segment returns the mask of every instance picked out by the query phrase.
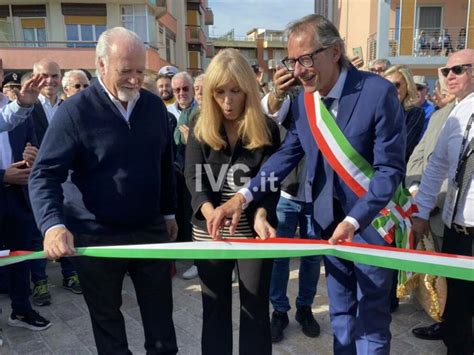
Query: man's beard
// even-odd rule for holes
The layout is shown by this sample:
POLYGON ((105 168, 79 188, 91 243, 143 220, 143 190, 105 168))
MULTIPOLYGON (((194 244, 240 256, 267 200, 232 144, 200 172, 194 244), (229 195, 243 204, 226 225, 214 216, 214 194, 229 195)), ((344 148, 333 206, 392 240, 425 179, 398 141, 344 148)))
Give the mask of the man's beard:
POLYGON ((162 96, 161 97, 162 99, 166 101, 171 99, 173 96, 173 92, 165 91, 164 91, 162 96))
POLYGON ((133 100, 138 96, 139 92, 137 89, 133 89, 121 88, 118 91, 118 97, 120 101, 125 102, 129 102, 133 100))

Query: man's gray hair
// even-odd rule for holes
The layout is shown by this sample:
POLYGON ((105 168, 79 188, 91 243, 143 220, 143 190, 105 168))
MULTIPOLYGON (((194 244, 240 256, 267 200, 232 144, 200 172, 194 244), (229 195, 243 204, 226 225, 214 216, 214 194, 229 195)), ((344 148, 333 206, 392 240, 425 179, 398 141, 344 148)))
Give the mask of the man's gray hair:
POLYGON ((65 72, 63 77, 62 80, 62 86, 63 88, 70 87, 71 83, 70 82, 72 78, 72 77, 76 77, 79 76, 86 80, 88 84, 89 82, 89 81, 85 73, 81 70, 71 70, 65 72))
POLYGON ((178 79, 182 79, 186 80, 189 84, 191 87, 193 84, 193 79, 189 73, 184 71, 180 72, 179 72, 173 76, 171 84, 173 85, 173 81, 174 82, 178 79))
POLYGON ((100 36, 97 43, 95 61, 97 73, 99 68, 99 60, 103 59, 106 67, 108 64, 108 57, 110 52, 110 48, 112 44, 112 38, 118 38, 128 40, 136 43, 136 45, 141 47, 145 50, 144 44, 141 38, 135 33, 123 27, 114 27, 103 32, 100 36))
POLYGON ((391 63, 388 59, 382 58, 377 58, 379 59, 375 59, 369 63, 369 69, 374 67, 376 65, 382 65, 383 67, 383 71, 386 71, 390 66, 391 68, 391 63))
POLYGON ((293 22, 288 25, 285 31, 288 38, 299 35, 303 33, 309 34, 313 33, 315 42, 325 48, 337 44, 340 46, 341 52, 341 57, 338 63, 341 68, 349 68, 350 62, 345 53, 345 44, 334 24, 323 16, 316 14, 311 14, 293 22))

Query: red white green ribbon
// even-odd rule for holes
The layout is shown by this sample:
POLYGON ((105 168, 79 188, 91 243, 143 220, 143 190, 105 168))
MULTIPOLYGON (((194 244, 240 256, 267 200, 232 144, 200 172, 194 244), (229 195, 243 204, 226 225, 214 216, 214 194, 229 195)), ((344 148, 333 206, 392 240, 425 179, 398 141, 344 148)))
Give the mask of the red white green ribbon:
MULTIPOLYGON (((466 280, 474 282, 474 258, 472 257, 394 248, 352 243, 345 243, 337 245, 329 245, 327 241, 285 238, 277 238, 264 241, 252 239, 230 239, 223 241, 176 243, 76 248, 77 255, 93 257, 124 258, 190 259, 242 259, 295 257, 321 255, 334 256, 355 262, 381 267, 436 275, 466 280)), ((15 252, 0 258, 0 266, 32 259, 44 258, 43 252, 15 252)))

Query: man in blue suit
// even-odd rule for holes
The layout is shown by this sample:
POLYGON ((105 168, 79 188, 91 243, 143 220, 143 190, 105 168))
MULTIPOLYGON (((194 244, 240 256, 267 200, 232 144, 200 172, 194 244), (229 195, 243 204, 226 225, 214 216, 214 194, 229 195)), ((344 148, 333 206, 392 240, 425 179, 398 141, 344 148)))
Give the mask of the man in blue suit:
MULTIPOLYGON (((387 204, 404 176, 405 169, 404 154, 406 136, 402 109, 397 100, 395 87, 387 81, 373 74, 359 71, 352 66, 345 55, 343 41, 334 25, 321 15, 309 15, 291 24, 288 29, 288 57, 282 61, 287 69, 280 69, 275 76, 276 88, 271 95, 269 105, 270 111, 275 111, 284 99, 285 91, 298 79, 306 93, 319 92, 342 133, 353 147, 375 170, 366 193, 359 198, 330 166, 312 136, 304 103, 304 93, 300 94, 290 107, 293 123, 280 149, 264 165, 257 177, 252 180, 248 188, 242 190, 232 199, 217 209, 208 223, 209 232, 218 240, 220 225, 228 222, 234 229, 244 205, 251 200, 262 198, 269 189, 272 179, 262 182, 262 176, 274 176, 281 182, 305 154, 314 210, 314 218, 323 231, 322 235, 332 244, 348 241, 366 244, 387 246, 388 244, 371 225, 372 221, 387 204)), ((334 354, 389 354, 391 336, 389 327, 391 319, 389 308, 392 270, 347 261, 333 257, 324 257, 325 263, 331 320, 334 336, 334 354)))
MULTIPOLYGON (((28 119, 10 132, 0 132, 0 207, 0 248, 12 250, 31 250, 32 240, 35 234, 39 234, 29 202, 27 185, 32 163, 36 155, 37 149, 30 144, 35 144, 36 140, 31 122, 28 119)), ((29 262, 22 262, 1 268, 5 274, 11 301, 12 312, 8 320, 9 326, 21 327, 36 331, 50 328, 51 322, 32 309, 29 299, 30 290, 29 281, 29 262)), ((0 97, 0 106, 9 101, 4 97, 0 97)))

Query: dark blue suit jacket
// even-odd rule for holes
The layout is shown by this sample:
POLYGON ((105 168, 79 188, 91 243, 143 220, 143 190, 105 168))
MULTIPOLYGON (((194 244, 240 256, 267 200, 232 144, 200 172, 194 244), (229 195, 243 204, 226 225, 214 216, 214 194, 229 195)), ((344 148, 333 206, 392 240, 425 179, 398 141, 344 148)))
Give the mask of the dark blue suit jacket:
MULTIPOLYGON (((403 110, 397 98, 395 87, 389 82, 376 75, 358 70, 350 66, 341 97, 339 101, 336 122, 353 147, 374 167, 375 173, 371 181, 368 193, 359 199, 339 177, 334 176, 334 187, 345 214, 354 218, 359 222, 361 232, 367 227, 382 208, 386 206, 403 177, 405 172, 405 155, 406 133, 403 110)), ((293 116, 293 122, 281 147, 264 165, 261 169, 268 177, 272 171, 280 182, 296 166, 301 158, 306 155, 308 179, 312 186, 313 202, 318 195, 322 182, 315 180, 316 169, 319 149, 313 137, 308 123, 304 105, 304 93, 301 93, 292 105, 289 113, 293 116)), ((260 190, 260 173, 251 182, 249 188, 256 200, 263 197, 265 193, 260 190)), ((313 214, 318 215, 316 209, 313 214)))

